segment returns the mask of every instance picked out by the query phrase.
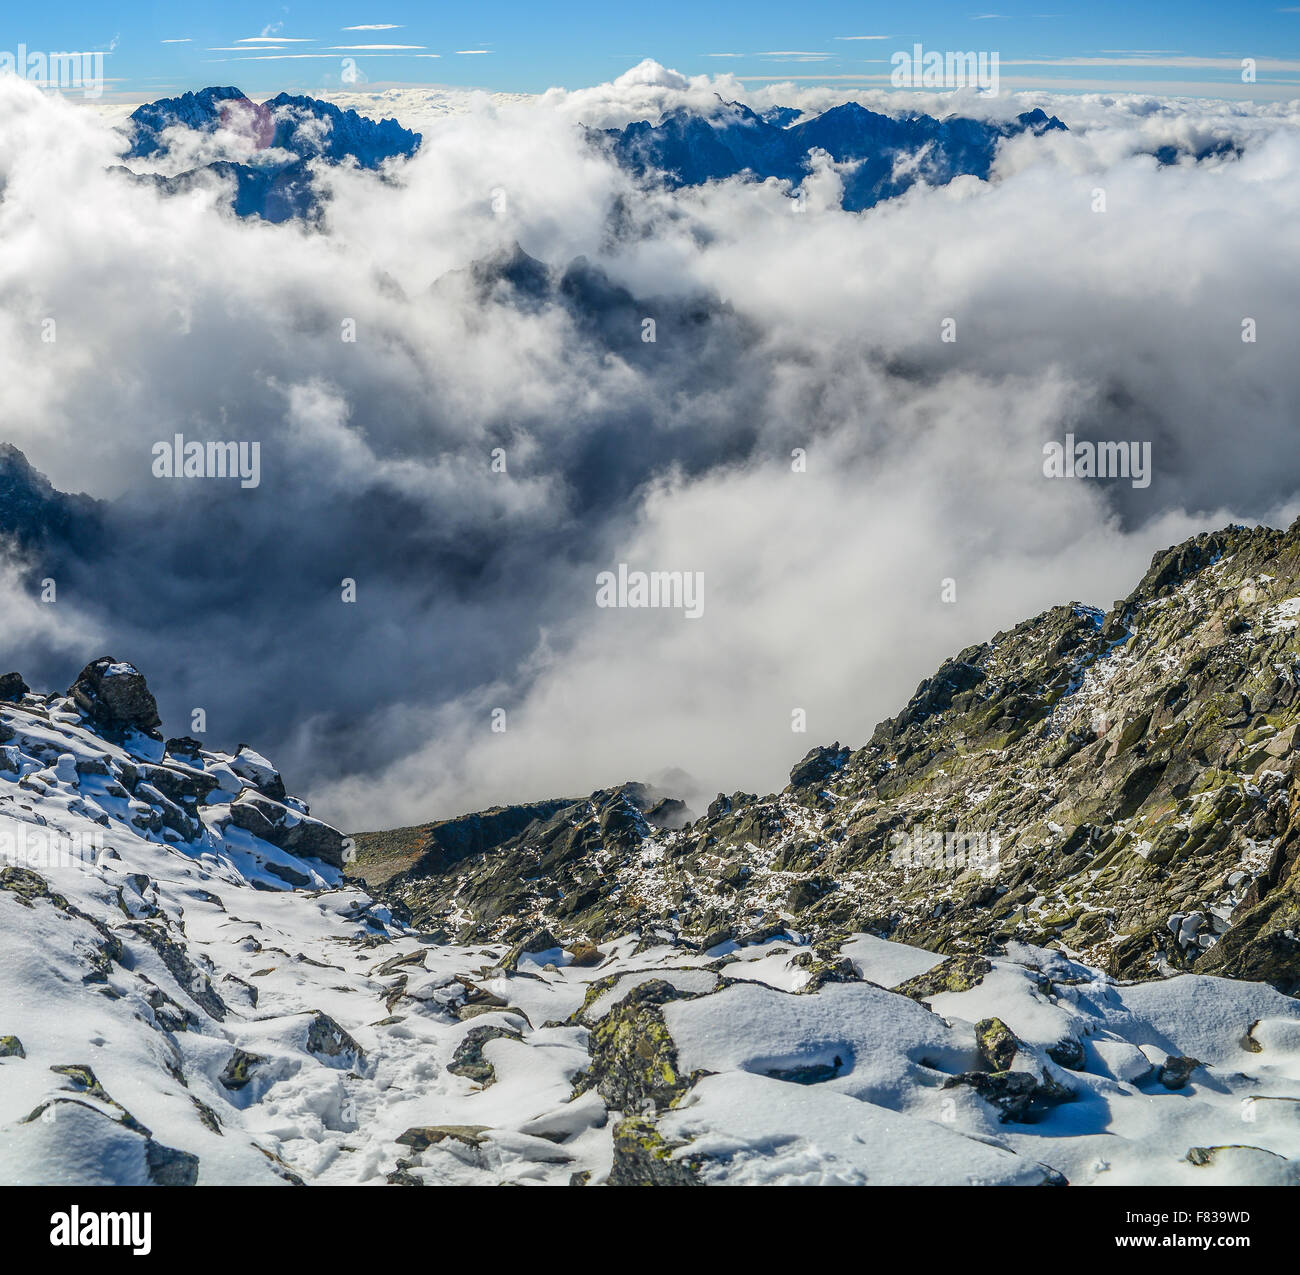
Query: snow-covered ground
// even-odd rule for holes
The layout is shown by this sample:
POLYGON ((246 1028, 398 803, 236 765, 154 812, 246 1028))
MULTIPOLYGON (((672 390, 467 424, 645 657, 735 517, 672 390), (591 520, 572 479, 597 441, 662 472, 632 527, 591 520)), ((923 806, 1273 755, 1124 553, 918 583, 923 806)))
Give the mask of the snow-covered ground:
POLYGON ((295 828, 311 824, 258 754, 170 753, 144 735, 109 744, 68 699, 29 696, 0 715, 0 1024, 0 1181, 7 1183, 534 1183, 605 1182, 615 1165, 616 1129, 627 1115, 654 1121, 661 1154, 707 1183, 1300 1183, 1300 1003, 1265 986, 1194 976, 1127 986, 1045 949, 1012 946, 1006 957, 957 968, 938 955, 864 935, 816 954, 795 934, 700 953, 635 935, 582 954, 457 947, 409 931, 326 861, 292 853, 242 827, 254 802, 276 841, 303 846, 295 828), (671 1101, 624 1103, 583 1074, 653 1065, 653 1032, 666 1027, 680 1087, 671 1101), (655 988, 619 1033, 601 1029, 655 988))

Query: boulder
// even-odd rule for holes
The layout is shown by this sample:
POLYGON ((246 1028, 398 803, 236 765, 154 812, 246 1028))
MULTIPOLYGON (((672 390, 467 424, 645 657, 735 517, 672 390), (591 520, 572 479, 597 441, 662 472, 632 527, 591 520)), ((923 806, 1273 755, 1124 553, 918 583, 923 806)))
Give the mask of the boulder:
POLYGON ((796 788, 822 783, 832 774, 843 766, 850 756, 850 750, 846 747, 842 748, 837 740, 831 747, 814 747, 790 772, 790 785, 796 788))
POLYGON ((479 1026, 470 1029, 462 1039, 446 1069, 451 1074, 458 1075, 487 1087, 496 1081, 494 1065, 483 1056, 483 1046, 493 1039, 509 1039, 517 1041, 523 1039, 519 1032, 494 1026, 479 1026))
POLYGON ((277 802, 284 802, 287 794, 281 775, 266 759, 245 744, 241 744, 230 764, 230 768, 236 775, 252 784, 255 788, 266 796, 277 802))
POLYGON ((0 702, 18 703, 30 689, 21 676, 16 671, 0 675, 0 702))
POLYGON ((107 657, 103 657, 86 666, 68 691, 68 695, 98 728, 111 735, 120 737, 133 730, 159 740, 160 720, 155 699, 148 688, 144 677, 133 665, 107 657))
POLYGON ((231 822, 272 845, 298 857, 314 859, 339 869, 346 865, 347 841, 340 832, 320 821, 292 810, 255 790, 247 789, 230 806, 231 822))
POLYGON ((1022 1046, 1020 1041, 1001 1019, 995 1017, 980 1021, 975 1028, 978 1053, 991 1072, 1008 1071, 1022 1046))

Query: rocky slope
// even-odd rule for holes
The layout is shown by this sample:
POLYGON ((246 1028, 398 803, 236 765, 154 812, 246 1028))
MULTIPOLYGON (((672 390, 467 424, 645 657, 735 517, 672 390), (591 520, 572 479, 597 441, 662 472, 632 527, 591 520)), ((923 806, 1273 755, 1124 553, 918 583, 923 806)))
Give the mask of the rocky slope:
POLYGON ((587 799, 502 808, 393 834, 350 841, 310 816, 265 757, 162 736, 154 697, 134 666, 105 657, 87 666, 64 694, 34 694, 16 673, 0 678, 0 1182, 34 1183, 693 1184, 732 1183, 1300 1183, 1300 1000, 1294 996, 1293 676, 1300 532, 1230 529, 1159 555, 1137 590, 1108 613, 1060 607, 948 662, 863 749, 814 748, 781 795, 721 797, 697 820, 679 802, 632 783, 587 799), (397 858, 403 870, 371 891, 352 872, 380 875, 397 858))
POLYGON ((706 814, 687 823, 680 803, 653 801, 634 783, 572 802, 517 833, 502 817, 469 816, 432 830, 425 855, 389 881, 385 896, 425 926, 462 940, 524 941, 534 929, 576 941, 601 942, 632 930, 709 950, 717 944, 795 930, 829 946, 862 931, 946 953, 999 953, 1012 941, 1051 946, 1127 980, 1155 978, 1186 970, 1265 980, 1290 995, 1300 988, 1300 791, 1295 783, 1300 705, 1300 531, 1228 528, 1158 554, 1137 589, 1106 612, 1078 604, 1059 606, 947 661, 864 746, 814 748, 794 769, 782 794, 719 794, 706 814), (469 854, 442 854, 439 844, 469 828, 478 840, 469 854))
POLYGON ((33 468, 23 453, 11 444, 0 442, 0 542, 10 542, 20 550, 44 554, 52 558, 71 552, 89 554, 102 530, 99 503, 84 495, 70 495, 57 491, 43 474, 33 468))

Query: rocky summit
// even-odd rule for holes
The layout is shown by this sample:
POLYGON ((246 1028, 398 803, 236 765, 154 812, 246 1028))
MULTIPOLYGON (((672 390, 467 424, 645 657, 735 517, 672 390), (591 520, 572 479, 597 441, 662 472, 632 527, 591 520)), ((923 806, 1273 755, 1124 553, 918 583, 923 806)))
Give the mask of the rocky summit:
POLYGON ((246 745, 224 753, 190 737, 165 738, 143 673, 113 656, 92 660, 64 693, 35 693, 17 672, 0 679, 0 1182, 74 1184, 1007 1184, 1300 1184, 1300 1025, 1295 808, 1300 525, 1287 532, 1231 527, 1158 554, 1134 592, 1105 612, 1079 604, 1057 607, 947 661, 862 748, 835 743, 808 751, 780 795, 722 794, 698 818, 678 799, 639 783, 349 839, 312 817, 271 762, 246 745))

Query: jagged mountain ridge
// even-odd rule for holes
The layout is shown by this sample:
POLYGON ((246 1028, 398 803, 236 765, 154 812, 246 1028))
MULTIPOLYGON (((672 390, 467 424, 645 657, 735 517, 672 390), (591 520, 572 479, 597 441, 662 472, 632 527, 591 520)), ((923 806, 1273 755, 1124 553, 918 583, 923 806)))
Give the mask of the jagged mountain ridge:
POLYGON ((999 141, 1028 131, 1036 135, 1067 128, 1060 120, 1036 108, 1002 124, 954 116, 941 120, 922 114, 895 117, 876 113, 854 102, 845 103, 795 124, 800 112, 785 108, 759 114, 740 103, 719 100, 719 109, 709 116, 683 107, 666 112, 656 125, 644 120, 602 133, 603 143, 620 163, 637 174, 658 173, 672 186, 691 186, 748 173, 758 180, 776 178, 798 185, 809 170, 809 157, 814 150, 826 151, 836 163, 847 165, 842 207, 858 212, 907 191, 917 180, 940 186, 963 174, 987 180, 999 141))
MULTIPOLYGON (((440 926, 460 940, 527 941, 532 930, 594 942, 633 930, 709 950, 721 943, 795 931, 831 945, 857 930, 947 953, 998 953, 1010 941, 1052 946, 1125 978, 1155 978, 1186 969, 1267 980, 1289 994, 1300 988, 1300 789, 1296 783, 1300 669, 1300 524, 1286 532, 1231 527, 1157 554, 1135 591, 1105 613, 1075 604, 1055 608, 951 659, 862 748, 815 748, 795 767, 782 794, 720 794, 705 814, 680 831, 655 826, 645 797, 632 786, 602 790, 452 863, 431 855, 388 880, 384 895, 425 927, 440 926), (995 849, 996 865, 928 866, 934 847, 995 849), (920 846, 921 867, 899 855, 920 846)), ((363 866, 372 842, 359 834, 363 866)))
MULTIPOLYGON (((844 185, 841 207, 860 212, 904 193, 919 181, 941 186, 964 174, 988 181, 999 144, 1010 137, 1068 131, 1066 123, 1036 107, 1003 121, 913 113, 888 116, 848 101, 811 116, 796 107, 773 107, 760 113, 720 97, 713 111, 679 107, 622 128, 587 129, 588 140, 633 174, 679 188, 745 175, 758 181, 775 178, 798 188, 810 171, 813 152, 824 152, 839 166, 844 185)), ((184 193, 210 173, 230 179, 235 187, 231 206, 237 217, 257 217, 273 223, 316 218, 322 207, 309 162, 316 159, 377 169, 389 160, 414 156, 423 137, 392 119, 374 120, 320 99, 284 93, 259 104, 232 86, 213 86, 139 106, 128 121, 125 161, 155 161, 169 154, 168 129, 185 128, 197 135, 214 134, 223 124, 244 133, 265 159, 251 162, 222 158, 172 176, 122 169, 136 180, 152 181, 167 193, 184 193)), ((1197 147, 1164 145, 1151 152, 1161 165, 1242 154, 1242 144, 1228 138, 1197 147)))
POLYGON ((331 103, 302 95, 281 94, 258 104, 234 87, 214 87, 142 105, 129 116, 132 140, 126 155, 130 158, 147 158, 168 153, 167 129, 180 126, 201 132, 213 132, 223 125, 246 128, 261 146, 294 152, 303 157, 318 155, 336 162, 350 158, 365 168, 376 168, 387 159, 412 156, 421 144, 421 134, 403 128, 395 119, 372 120, 351 109, 344 110, 331 103))
MULTIPOLYGON (((658 174, 672 185, 687 186, 747 173, 760 180, 773 177, 799 185, 809 170, 810 153, 823 150, 846 168, 843 207, 856 212, 903 193, 919 179, 938 186, 962 174, 987 179, 999 141, 1026 132, 1038 135, 1067 127, 1037 107, 1001 124, 955 116, 940 120, 923 114, 896 117, 879 114, 850 101, 805 120, 796 108, 777 107, 759 114, 739 103, 719 100, 718 110, 708 114, 682 107, 666 112, 656 124, 640 120, 623 129, 589 130, 590 141, 636 175, 658 174)), ((156 160, 169 152, 166 130, 180 127, 210 135, 223 125, 245 132, 258 149, 288 153, 272 162, 252 163, 222 159, 171 177, 144 175, 170 193, 187 191, 208 172, 234 181, 233 211, 240 217, 256 216, 275 223, 314 216, 320 209, 308 162, 315 157, 338 163, 350 158, 372 170, 391 158, 410 158, 423 142, 420 134, 402 128, 394 119, 375 121, 321 100, 282 93, 264 103, 253 102, 237 88, 215 86, 142 105, 131 114, 126 160, 156 160)))
POLYGON ((170 152, 167 129, 186 128, 197 134, 212 134, 224 126, 244 134, 254 150, 267 152, 263 162, 241 162, 222 159, 168 178, 157 174, 131 175, 155 182, 168 193, 184 193, 209 172, 233 180, 235 191, 231 207, 238 217, 257 217, 276 224, 299 218, 309 219, 318 212, 320 195, 312 179, 311 160, 339 163, 350 160, 372 171, 391 159, 412 157, 421 145, 421 134, 405 129, 394 119, 373 120, 319 99, 282 93, 259 104, 234 87, 211 87, 142 105, 133 112, 128 121, 130 143, 125 153, 126 160, 159 159, 170 152))

